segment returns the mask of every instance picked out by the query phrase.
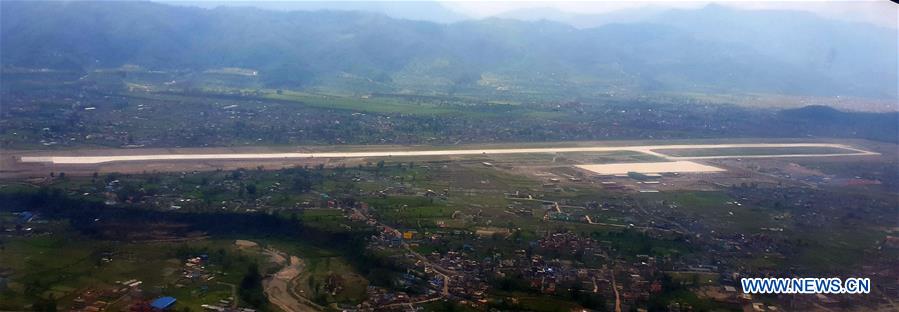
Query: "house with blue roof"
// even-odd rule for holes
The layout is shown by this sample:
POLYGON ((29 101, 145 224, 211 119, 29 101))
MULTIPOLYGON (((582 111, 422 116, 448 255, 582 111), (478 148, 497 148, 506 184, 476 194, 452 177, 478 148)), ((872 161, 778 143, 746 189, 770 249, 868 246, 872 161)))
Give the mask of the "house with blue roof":
POLYGON ((166 297, 161 297, 154 300, 150 304, 152 308, 159 310, 166 310, 173 306, 176 301, 176 298, 168 296, 164 296, 166 297))

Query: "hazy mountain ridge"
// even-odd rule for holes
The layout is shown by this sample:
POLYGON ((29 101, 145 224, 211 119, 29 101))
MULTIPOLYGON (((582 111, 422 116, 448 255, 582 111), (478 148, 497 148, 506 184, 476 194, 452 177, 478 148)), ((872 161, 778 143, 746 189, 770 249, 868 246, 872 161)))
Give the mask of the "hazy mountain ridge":
POLYGON ((532 21, 547 20, 566 24, 580 28, 593 28, 614 23, 625 23, 644 22, 661 13, 668 10, 661 8, 644 7, 637 9, 624 9, 603 13, 574 13, 562 11, 549 7, 543 7, 541 8, 526 8, 509 11, 496 15, 496 17, 508 19, 514 19, 526 21, 532 21))
POLYGON ((446 24, 396 19, 378 14, 341 11, 302 11, 284 12, 245 8, 202 9, 140 2, 3 2, 1 36, 3 67, 60 68, 83 70, 134 64, 149 68, 199 70, 224 67, 256 68, 267 85, 299 87, 318 84, 342 75, 351 75, 396 88, 451 88, 474 85, 485 75, 500 77, 500 84, 522 89, 541 87, 563 90, 679 91, 683 90, 760 92, 806 95, 848 95, 881 98, 896 97, 895 61, 884 48, 896 39, 889 31, 872 26, 826 20, 809 14, 777 11, 744 12, 715 6, 699 10, 676 10, 657 15, 644 22, 610 24, 594 28, 580 29, 556 22, 497 19, 472 20, 446 24), (753 35, 753 27, 764 27, 781 37, 753 35), (434 86, 403 85, 407 81, 426 81, 434 86), (778 24, 794 25, 791 29, 778 28, 778 24), (722 20, 734 25, 721 28, 722 20), (757 23, 757 15, 769 16, 757 23), (825 26, 828 33, 815 32, 825 26))
POLYGON ((282 11, 358 11, 382 14, 393 18, 420 21, 430 21, 440 23, 451 23, 466 20, 470 17, 446 7, 439 2, 425 1, 226 1, 200 0, 202 1, 163 0, 157 2, 180 6, 190 6, 211 9, 219 7, 235 7, 258 8, 267 10, 282 11))

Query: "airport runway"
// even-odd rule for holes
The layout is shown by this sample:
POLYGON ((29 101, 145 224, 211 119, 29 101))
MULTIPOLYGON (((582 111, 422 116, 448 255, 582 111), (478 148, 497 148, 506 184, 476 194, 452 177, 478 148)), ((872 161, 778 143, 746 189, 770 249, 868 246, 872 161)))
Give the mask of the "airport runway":
POLYGON ((199 154, 166 154, 120 155, 62 156, 23 156, 18 160, 23 163, 48 163, 56 165, 85 165, 118 162, 140 162, 201 160, 274 160, 328 158, 398 157, 411 156, 437 156, 515 154, 563 153, 578 152, 605 152, 628 151, 644 153, 671 160, 709 159, 724 158, 759 158, 782 157, 816 157, 839 156, 877 155, 880 154, 841 144, 819 143, 747 143, 745 144, 707 144, 661 145, 574 147, 520 148, 494 149, 421 150, 392 150, 349 152, 295 153, 231 153, 199 154), (821 147, 845 149, 847 153, 829 154, 793 154, 706 156, 686 157, 672 156, 656 152, 654 150, 689 149, 744 148, 792 148, 812 147, 821 147))

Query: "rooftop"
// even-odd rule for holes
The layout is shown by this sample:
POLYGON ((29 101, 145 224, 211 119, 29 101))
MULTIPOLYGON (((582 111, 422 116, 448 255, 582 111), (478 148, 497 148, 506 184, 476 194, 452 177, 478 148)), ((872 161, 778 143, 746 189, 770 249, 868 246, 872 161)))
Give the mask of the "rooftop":
POLYGON ((151 304, 152 307, 158 309, 165 309, 169 307, 175 303, 176 302, 176 298, 167 296, 165 297, 161 297, 154 300, 151 304))

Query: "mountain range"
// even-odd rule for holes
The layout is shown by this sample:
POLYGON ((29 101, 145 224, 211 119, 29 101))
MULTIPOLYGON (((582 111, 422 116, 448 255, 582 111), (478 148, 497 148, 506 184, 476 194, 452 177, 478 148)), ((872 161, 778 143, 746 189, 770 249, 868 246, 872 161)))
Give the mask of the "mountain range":
POLYGON ((376 13, 338 10, 292 11, 230 7, 202 8, 147 2, 98 2, 58 1, 36 2, 1 1, 0 48, 3 68, 45 68, 81 71, 134 65, 153 70, 204 70, 233 67, 257 70, 262 85, 295 88, 326 85, 377 91, 442 92, 469 88, 500 92, 569 92, 582 95, 654 92, 760 93, 819 96, 851 96, 881 99, 897 98, 897 30, 823 18, 809 13, 790 11, 747 11, 714 5, 692 10, 668 10, 581 28, 553 21, 494 18, 439 23, 398 18, 376 13))

